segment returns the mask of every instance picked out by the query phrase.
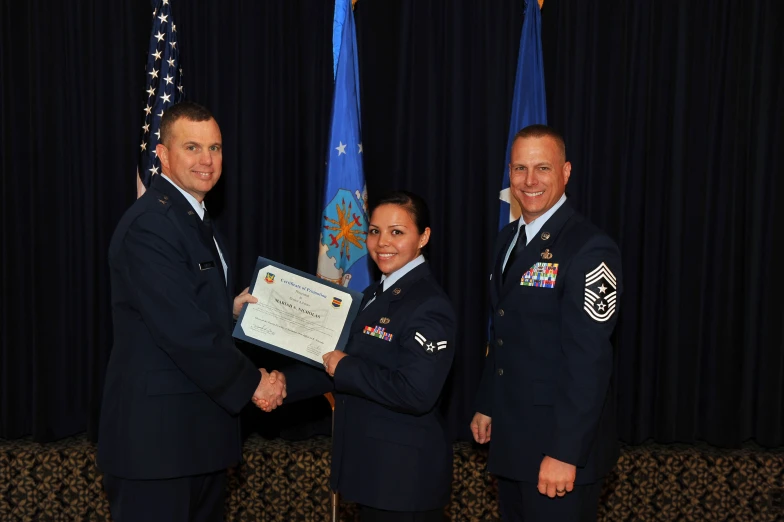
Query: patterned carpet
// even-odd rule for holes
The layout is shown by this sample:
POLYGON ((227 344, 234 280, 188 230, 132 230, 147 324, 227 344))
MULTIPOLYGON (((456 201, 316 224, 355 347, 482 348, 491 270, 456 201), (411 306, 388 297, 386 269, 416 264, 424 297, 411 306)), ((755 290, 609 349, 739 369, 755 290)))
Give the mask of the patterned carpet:
MULTIPOLYGON (((784 521, 784 450, 766 450, 752 446, 731 450, 700 446, 647 444, 625 447, 617 466, 605 485, 598 520, 603 521, 784 521)), ((54 443, 40 444, 26 440, 0 441, 0 521, 109 521, 108 506, 101 485, 101 476, 95 465, 95 446, 82 435, 54 443)), ((330 452, 329 439, 321 438, 298 442, 265 439, 253 435, 245 443, 245 462, 238 468, 230 471, 226 510, 228 521, 327 521, 330 511, 328 476, 330 452)), ((455 443, 452 501, 446 512, 453 521, 490 521, 499 519, 494 480, 485 472, 486 452, 468 443, 455 443)), ((341 521, 356 521, 356 507, 341 503, 341 521)))

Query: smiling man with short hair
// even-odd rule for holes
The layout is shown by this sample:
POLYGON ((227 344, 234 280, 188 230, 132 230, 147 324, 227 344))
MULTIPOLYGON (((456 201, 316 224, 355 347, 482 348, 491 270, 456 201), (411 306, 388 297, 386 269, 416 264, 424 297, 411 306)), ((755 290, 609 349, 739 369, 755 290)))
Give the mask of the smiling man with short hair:
POLYGON ((513 143, 509 167, 510 191, 521 207, 522 217, 501 230, 496 244, 494 268, 490 276, 492 327, 489 348, 471 427, 476 442, 490 443, 489 470, 498 477, 500 506, 504 521, 595 521, 603 480, 618 459, 618 447, 615 430, 614 400, 610 384, 613 365, 613 351, 610 338, 617 319, 618 300, 622 292, 620 251, 614 241, 572 209, 564 192, 573 168, 567 160, 564 140, 553 128, 535 124, 518 132, 513 143))
POLYGON ((219 180, 222 170, 222 148, 220 127, 207 109, 190 101, 167 108, 161 123, 161 141, 156 148, 163 174, 155 175, 148 190, 125 212, 113 235, 109 252, 114 342, 106 374, 98 446, 98 459, 114 522, 156 521, 177 522, 223 521, 226 469, 241 460, 241 444, 238 413, 252 398, 265 399, 271 408, 281 403, 286 394, 282 384, 273 385, 264 369, 258 369, 233 345, 232 320, 244 303, 257 301, 246 290, 232 300, 230 271, 225 256, 226 251, 212 226, 203 199, 219 180))

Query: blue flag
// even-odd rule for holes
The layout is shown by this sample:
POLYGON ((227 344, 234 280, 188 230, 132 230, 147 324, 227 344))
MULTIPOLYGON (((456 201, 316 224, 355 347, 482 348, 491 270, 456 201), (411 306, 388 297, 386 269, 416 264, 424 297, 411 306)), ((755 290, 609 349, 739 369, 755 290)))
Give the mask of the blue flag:
POLYGON ((172 16, 170 0, 153 0, 153 21, 146 69, 147 85, 146 95, 147 100, 144 110, 144 121, 137 174, 137 197, 142 195, 149 185, 153 175, 160 173, 160 162, 155 152, 155 148, 160 138, 160 122, 165 109, 183 99, 182 71, 179 65, 179 50, 177 46, 176 29, 172 16))
POLYGON ((500 210, 499 229, 520 217, 520 208, 511 196, 509 186, 508 166, 514 135, 521 129, 529 125, 547 123, 546 108, 546 100, 541 39, 541 21, 540 8, 536 0, 527 0, 520 43, 509 132, 506 152, 502 188, 499 196, 501 200, 500 210))
POLYGON ((350 0, 336 0, 333 27, 333 47, 335 86, 329 144, 327 152, 327 174, 324 196, 324 206, 318 262, 318 277, 361 291, 371 283, 366 244, 368 226, 367 205, 367 194, 363 171, 356 38, 353 15, 350 0))

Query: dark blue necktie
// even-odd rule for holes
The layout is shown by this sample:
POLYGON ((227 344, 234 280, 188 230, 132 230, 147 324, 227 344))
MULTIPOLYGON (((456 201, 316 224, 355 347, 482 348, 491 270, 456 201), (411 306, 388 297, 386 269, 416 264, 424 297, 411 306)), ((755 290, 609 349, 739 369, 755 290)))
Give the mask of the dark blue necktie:
POLYGON ((214 262, 216 263, 216 268, 218 268, 225 283, 225 275, 224 273, 220 255, 215 242, 211 220, 206 208, 204 208, 204 214, 200 224, 200 229, 210 251, 214 258, 214 262))
POLYGON ((523 225, 518 233, 518 237, 516 243, 514 247, 510 253, 506 264, 504 267, 502 275, 503 275, 503 280, 505 281, 508 272, 510 268, 514 263, 521 255, 526 245, 527 237, 525 231, 525 225, 523 225))

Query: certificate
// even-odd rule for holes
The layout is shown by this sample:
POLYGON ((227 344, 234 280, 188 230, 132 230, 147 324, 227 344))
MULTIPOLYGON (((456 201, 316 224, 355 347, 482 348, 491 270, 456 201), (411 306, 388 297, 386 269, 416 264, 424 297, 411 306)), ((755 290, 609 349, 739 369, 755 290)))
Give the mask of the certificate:
POLYGON ((259 302, 245 304, 234 329, 233 337, 266 348, 318 367, 323 367, 322 355, 330 351, 342 350, 347 343, 351 325, 358 312, 363 294, 264 258, 259 256, 254 272, 253 279, 250 286, 252 294, 259 302))

